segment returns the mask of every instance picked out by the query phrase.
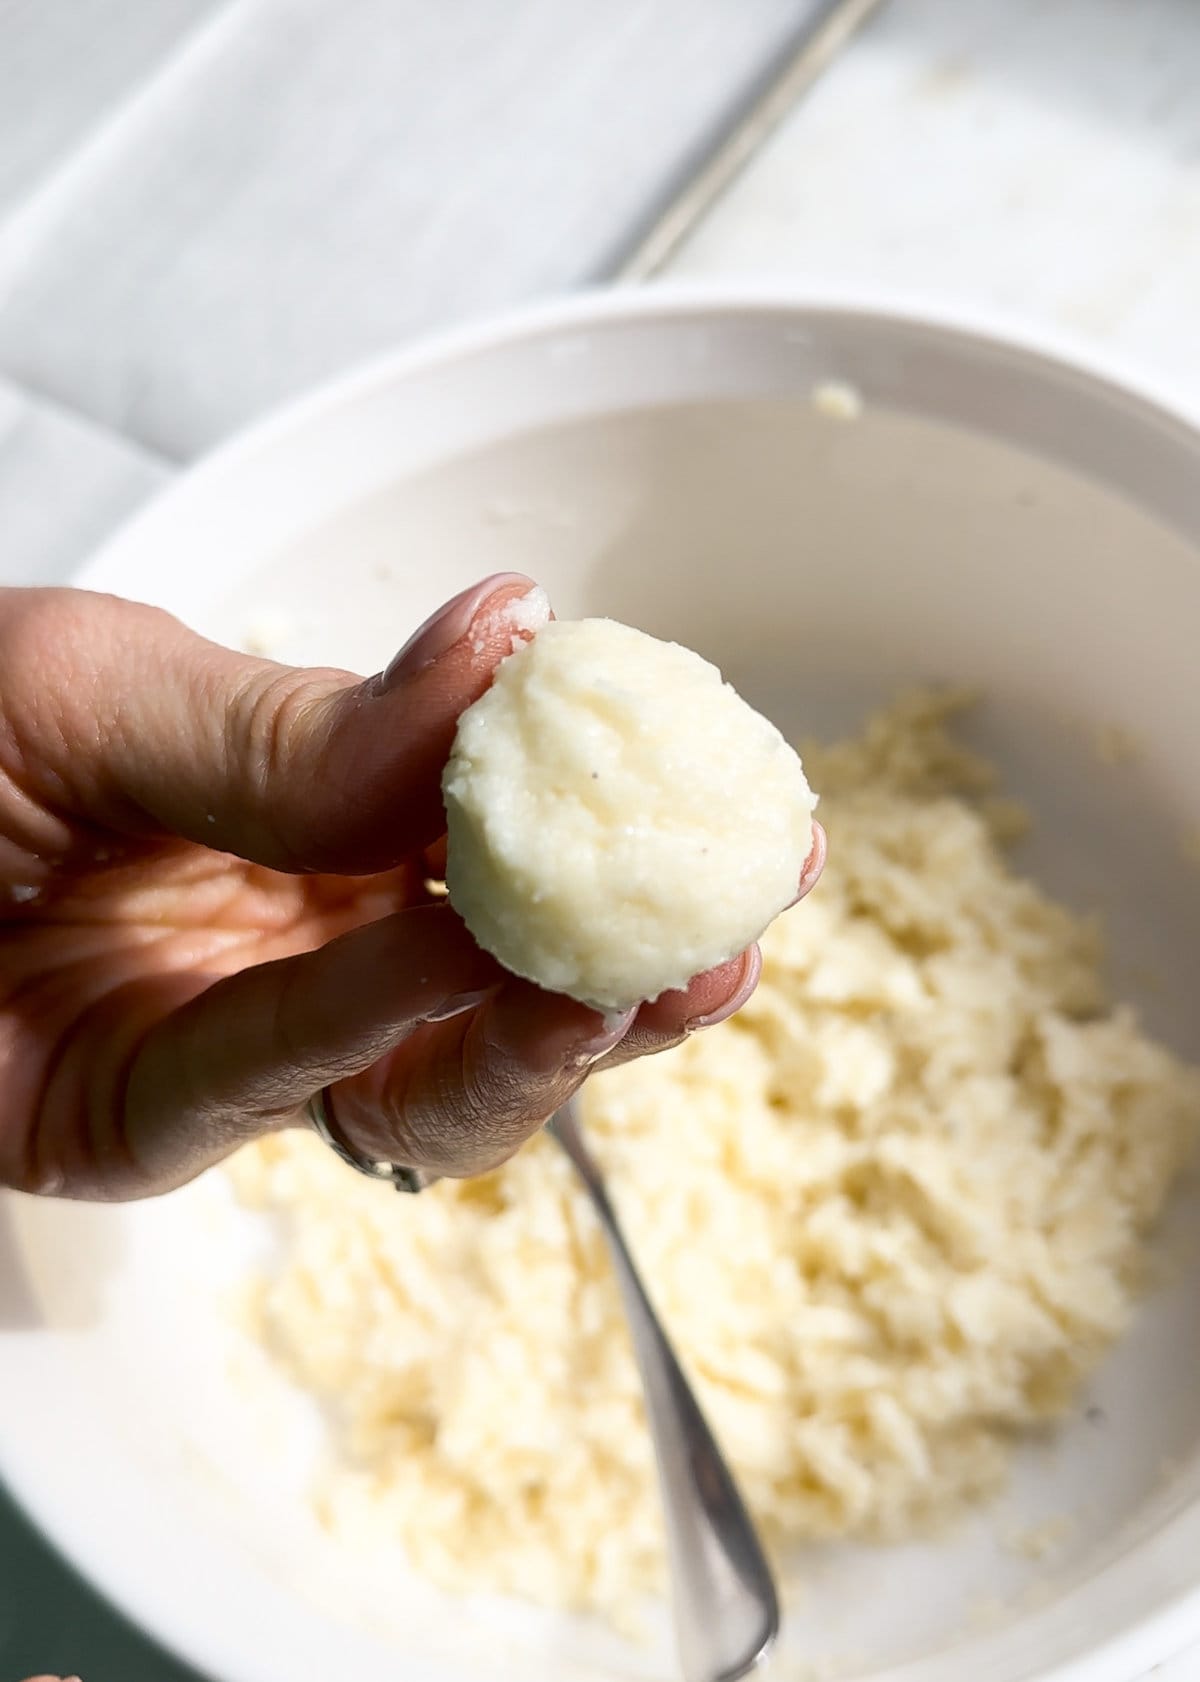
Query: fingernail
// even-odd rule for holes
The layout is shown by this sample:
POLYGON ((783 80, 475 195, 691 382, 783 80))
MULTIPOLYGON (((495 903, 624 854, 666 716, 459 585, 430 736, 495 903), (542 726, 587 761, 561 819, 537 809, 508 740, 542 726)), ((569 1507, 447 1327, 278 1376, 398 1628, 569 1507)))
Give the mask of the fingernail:
POLYGON ((713 1011, 687 1021, 686 1029, 688 1033, 714 1026, 726 1020, 744 1005, 753 992, 761 975, 762 965, 761 951, 757 944, 750 948, 744 961, 742 978, 734 992, 724 1003, 713 1011))
POLYGON ((605 1016, 603 1029, 597 1034, 577 1045, 572 1052, 569 1062, 576 1067, 587 1066, 597 1061, 613 1049, 622 1039, 630 1027, 637 1013, 635 1008, 621 1013, 610 1013, 605 1016))
POLYGON ((380 691, 385 692, 436 662, 466 635, 476 615, 487 600, 502 589, 523 586, 525 594, 537 588, 533 580, 513 571, 493 575, 459 594, 434 612, 412 635, 387 667, 380 680, 380 691))
POLYGON ((797 894, 787 909, 795 905, 807 895, 816 884, 825 865, 827 853, 827 837, 822 825, 814 821, 813 828, 813 844, 801 874, 797 894))
POLYGON ((422 1020, 428 1023, 436 1023, 444 1021, 477 1007, 494 988, 486 988, 449 996, 433 1009, 423 1015, 422 1020))

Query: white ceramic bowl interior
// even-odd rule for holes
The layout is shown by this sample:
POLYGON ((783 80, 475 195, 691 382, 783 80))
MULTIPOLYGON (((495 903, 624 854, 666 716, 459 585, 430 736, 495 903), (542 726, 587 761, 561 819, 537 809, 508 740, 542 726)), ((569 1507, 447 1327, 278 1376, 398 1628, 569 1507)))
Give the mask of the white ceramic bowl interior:
MULTIPOLYGON (((1200 1056, 1200 879, 1185 842, 1200 832, 1200 436, 1174 413, 1040 351, 923 321, 840 308, 650 296, 626 302, 586 300, 386 364, 300 406, 193 473, 106 549, 83 582, 165 604, 201 630, 231 642, 265 630, 290 658, 377 668, 438 601, 492 569, 522 568, 546 582, 562 615, 602 611, 697 647, 788 729, 839 730, 901 686, 931 679, 979 685, 986 697, 970 729, 1038 815, 1026 865, 1071 904, 1101 907, 1110 924, 1114 983, 1174 1045, 1200 1056), (811 397, 826 380, 850 382, 865 400, 857 421, 831 419, 811 397), (1139 751, 1115 766, 1097 748, 1110 726, 1127 733, 1139 751)), ((665 1623, 639 1648, 586 1625, 495 1602, 450 1608, 388 1556, 347 1557, 314 1522, 302 1494, 321 1423, 236 1329, 227 1294, 268 1238, 211 1177, 180 1195, 133 1209, 88 1209, 9 1197, 0 1208, 0 1467, 31 1511, 77 1563, 133 1616, 220 1682, 328 1682, 329 1677, 404 1677, 407 1682, 587 1682, 672 1676, 665 1623)), ((1200 1633, 1200 1261, 1187 1236, 1199 1223, 1185 1191, 1163 1237, 1166 1265, 1132 1332, 1095 1381, 1087 1415, 1019 1450, 1012 1494, 943 1543, 893 1549, 814 1547, 794 1562, 803 1590, 773 1674, 799 1680, 813 1663, 892 1682, 1013 1682, 1038 1676, 1124 1682, 1200 1633), (1012 1531, 1058 1516, 1069 1526, 1054 1560, 1034 1563, 1005 1545, 1012 1531)))

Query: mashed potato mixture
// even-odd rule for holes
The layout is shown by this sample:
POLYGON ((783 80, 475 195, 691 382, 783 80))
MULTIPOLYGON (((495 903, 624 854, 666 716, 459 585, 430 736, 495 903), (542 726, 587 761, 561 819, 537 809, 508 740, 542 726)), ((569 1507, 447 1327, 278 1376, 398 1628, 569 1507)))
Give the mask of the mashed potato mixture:
POLYGON ((449 841, 447 881, 451 902, 479 944, 513 972, 606 1011, 622 1011, 673 988, 745 949, 792 900, 812 845, 814 798, 797 755, 773 725, 741 699, 716 668, 690 650, 606 618, 551 623, 500 665, 490 689, 462 714, 443 782, 449 841))
MULTIPOLYGON (((919 697, 872 721, 861 739, 805 756, 822 794, 830 861, 817 892, 767 931, 762 986, 738 1017, 662 1056, 593 1079, 585 1093, 586 1118, 647 1281, 759 1520, 776 1545, 807 1538, 906 1538, 999 1488, 1015 1431, 1060 1416, 1132 1314, 1145 1234, 1189 1148, 1200 1109, 1200 1080, 1102 997, 1097 932, 1009 869, 982 767, 952 743, 946 703, 919 697)), ((565 1159, 543 1139, 498 1173, 405 1200, 348 1172, 315 1138, 289 1133, 252 1147, 234 1165, 245 1197, 286 1217, 285 1260, 258 1288, 262 1331, 299 1382, 328 1402, 337 1425, 319 1500, 329 1523, 359 1543, 399 1538, 416 1569, 454 1590, 504 1589, 546 1603, 621 1613, 665 1580, 664 1539, 636 1372, 599 1230, 565 1159)))

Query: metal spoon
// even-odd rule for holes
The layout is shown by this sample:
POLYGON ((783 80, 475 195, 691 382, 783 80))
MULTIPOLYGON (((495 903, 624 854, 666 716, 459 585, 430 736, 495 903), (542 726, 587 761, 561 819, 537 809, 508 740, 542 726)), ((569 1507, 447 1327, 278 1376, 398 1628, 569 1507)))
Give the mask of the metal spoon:
POLYGON ((611 1254, 636 1353, 656 1455, 667 1532, 676 1641, 684 1682, 734 1682, 755 1668, 771 1647, 779 1628, 778 1598, 773 1578, 749 1514, 643 1286, 614 1211, 602 1175, 582 1136, 573 1099, 547 1125, 574 1165, 594 1204, 611 1254))

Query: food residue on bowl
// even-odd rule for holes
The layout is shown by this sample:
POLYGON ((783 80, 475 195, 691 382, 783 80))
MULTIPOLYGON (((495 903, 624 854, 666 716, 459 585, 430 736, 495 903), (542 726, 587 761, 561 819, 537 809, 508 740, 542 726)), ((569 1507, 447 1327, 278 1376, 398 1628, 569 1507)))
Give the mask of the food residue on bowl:
POLYGON ((813 409, 826 418, 844 422, 856 421, 863 415, 864 401, 861 392, 854 386, 844 381, 828 380, 814 386, 811 396, 813 409))
MULTIPOLYGON (((816 1538, 905 1538, 924 1533, 999 1490, 1018 1434, 1065 1415, 1133 1314, 1149 1231, 1192 1144, 1200 1108, 1200 1078, 1104 997, 1099 931, 1016 874, 989 819, 989 770, 954 741, 950 700, 919 695, 872 719, 858 739, 806 752, 831 844, 820 890, 766 932, 762 985, 738 1016, 667 1053, 594 1078, 583 1095, 591 1136, 654 1297, 758 1519, 775 1547, 816 1538)), ((314 1137, 282 1133, 242 1152, 232 1168, 243 1198, 285 1218, 284 1259, 258 1282, 259 1329, 298 1382, 326 1401, 334 1424, 318 1499, 327 1522, 351 1541, 399 1540, 416 1569, 452 1591, 494 1590, 619 1616, 665 1583, 664 1542, 649 1441, 622 1311, 595 1219, 560 1152, 539 1139, 501 1170, 475 1182, 442 1183, 398 1211, 393 1193, 350 1174, 314 1137)))

